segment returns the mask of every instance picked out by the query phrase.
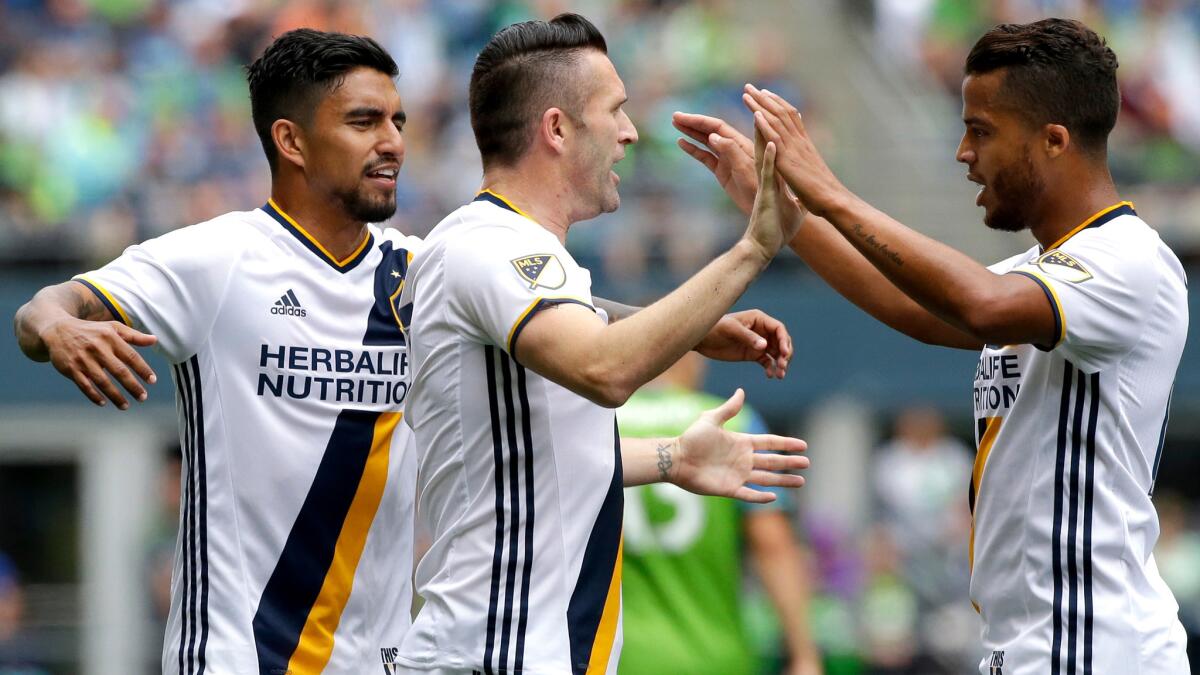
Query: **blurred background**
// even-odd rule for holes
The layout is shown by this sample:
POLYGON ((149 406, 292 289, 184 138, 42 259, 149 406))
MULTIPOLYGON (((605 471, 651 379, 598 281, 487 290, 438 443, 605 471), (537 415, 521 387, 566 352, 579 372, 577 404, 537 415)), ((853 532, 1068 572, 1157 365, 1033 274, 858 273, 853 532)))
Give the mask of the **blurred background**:
MULTIPOLYGON (((299 25, 372 35, 392 53, 401 68, 398 84, 409 119, 394 227, 419 235, 475 193, 481 173, 466 113, 467 80, 475 54, 496 29, 514 21, 578 10, 600 25, 630 95, 627 109, 642 137, 622 164, 622 210, 573 228, 569 248, 593 274, 597 295, 644 303, 676 285, 736 238, 745 224, 705 170, 676 149, 669 113, 682 109, 721 116, 748 131, 739 88, 749 80, 796 102, 825 156, 849 187, 892 215, 988 264, 1032 245, 1028 234, 1004 235, 984 229, 965 170, 952 158, 961 132, 959 89, 964 54, 983 31, 995 23, 1061 16, 1080 18, 1107 38, 1119 57, 1123 105, 1109 160, 1120 189, 1196 274, 1200 245, 1200 7, 1196 0, 820 0, 764 2, 649 0, 490 2, 483 0, 289 0, 0 0, 0 315, 9 316, 40 287, 105 263, 132 243, 229 211, 255 208, 268 197, 268 169, 252 127, 243 69, 274 35, 299 25)), ((978 623, 966 597, 967 486, 973 455, 969 398, 976 354, 928 348, 889 331, 832 293, 787 251, 738 305, 762 308, 788 322, 799 351, 786 381, 767 381, 750 366, 713 364, 704 388, 724 396, 740 385, 771 430, 807 438, 815 464, 790 516, 804 546, 812 584, 811 625, 828 673, 963 673, 979 659, 978 623)), ((179 466, 170 384, 154 387, 149 402, 129 413, 93 409, 53 368, 25 361, 8 330, 0 333, 0 674, 152 672, 157 669, 177 517, 179 466)), ((1200 628, 1200 460, 1200 363, 1194 330, 1179 373, 1155 499, 1162 519, 1158 564, 1177 596, 1190 633, 1200 628)), ((766 604, 751 621, 766 658, 779 649, 766 604)))

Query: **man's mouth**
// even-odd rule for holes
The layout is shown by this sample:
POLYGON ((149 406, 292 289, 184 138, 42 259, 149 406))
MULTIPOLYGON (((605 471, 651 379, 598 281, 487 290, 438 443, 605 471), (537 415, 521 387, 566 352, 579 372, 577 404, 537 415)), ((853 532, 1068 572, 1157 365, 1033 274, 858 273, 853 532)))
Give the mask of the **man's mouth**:
POLYGON ((986 184, 983 179, 973 174, 968 174, 967 179, 971 182, 978 184, 980 187, 975 200, 975 205, 978 206, 982 205, 983 196, 987 188, 986 184))
POLYGON ((380 184, 385 187, 394 187, 399 170, 399 167, 395 165, 385 165, 377 167, 366 172, 367 178, 380 184))

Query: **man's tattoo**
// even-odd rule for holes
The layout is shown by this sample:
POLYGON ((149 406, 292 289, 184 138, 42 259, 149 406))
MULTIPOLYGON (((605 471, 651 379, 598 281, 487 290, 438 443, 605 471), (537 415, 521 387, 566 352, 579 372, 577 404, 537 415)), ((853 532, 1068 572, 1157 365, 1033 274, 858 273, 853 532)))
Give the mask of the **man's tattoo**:
POLYGON ((869 245, 885 257, 889 259, 898 266, 903 266, 904 263, 902 257, 895 251, 890 249, 886 243, 878 241, 873 233, 867 233, 861 224, 856 223, 853 226, 854 233, 861 238, 869 245))
POLYGON ((669 472, 673 465, 671 453, 671 448, 674 442, 667 442, 658 445, 656 451, 658 456, 657 465, 661 482, 667 482, 669 472))

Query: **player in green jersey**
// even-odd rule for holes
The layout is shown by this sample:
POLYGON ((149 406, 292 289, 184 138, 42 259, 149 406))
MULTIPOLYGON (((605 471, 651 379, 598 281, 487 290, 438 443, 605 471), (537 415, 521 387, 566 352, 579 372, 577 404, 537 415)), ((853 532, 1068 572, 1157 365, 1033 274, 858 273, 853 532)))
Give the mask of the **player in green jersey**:
MULTIPOLYGON (((818 675, 822 669, 807 626, 808 587, 804 557, 782 504, 786 495, 768 505, 742 505, 734 501, 698 496, 665 484, 626 489, 625 507, 623 577, 624 645, 619 666, 620 675, 675 673, 683 675, 711 673, 756 675, 764 670, 743 622, 742 553, 746 549, 780 620, 788 655, 786 671, 789 675, 818 675)), ((706 367, 703 356, 688 354, 660 377, 633 395, 617 413, 621 434, 632 437, 677 436, 701 412, 720 404, 722 400, 698 390, 706 367)), ((766 432, 761 419, 747 407, 725 425, 729 429, 749 433, 766 432)))

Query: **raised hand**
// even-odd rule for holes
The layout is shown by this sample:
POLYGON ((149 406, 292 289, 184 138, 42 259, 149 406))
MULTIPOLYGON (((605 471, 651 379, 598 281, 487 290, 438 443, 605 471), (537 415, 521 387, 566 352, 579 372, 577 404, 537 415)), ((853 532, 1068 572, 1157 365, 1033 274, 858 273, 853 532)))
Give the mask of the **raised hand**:
POLYGON ((774 93, 746 84, 743 102, 754 114, 756 131, 762 134, 767 142, 775 144, 778 154, 777 169, 803 205, 816 214, 823 216, 845 189, 824 161, 812 142, 803 124, 800 113, 795 107, 774 93))
POLYGON ((50 325, 41 333, 50 361, 59 372, 74 382, 87 398, 100 407, 110 400, 122 411, 130 405, 111 378, 115 378, 137 401, 145 401, 148 394, 141 381, 152 384, 156 382, 156 374, 134 348, 155 345, 156 337, 138 331, 117 321, 92 321, 70 317, 64 317, 50 325))
POLYGON ((696 146, 682 138, 677 141, 680 148, 711 171, 721 187, 744 214, 750 214, 758 187, 758 171, 756 166, 754 145, 748 138, 726 122, 718 118, 693 113, 675 112, 672 121, 676 129, 704 147, 696 146))
POLYGON ((757 361, 763 368, 768 378, 784 378, 793 352, 792 339, 783 323, 757 309, 726 314, 694 349, 703 356, 721 361, 757 361))
POLYGON ((757 157, 759 165, 759 187, 747 230, 743 237, 757 248, 767 260, 772 259, 782 247, 788 244, 796 234, 805 215, 788 197, 786 190, 775 170, 776 146, 771 142, 767 142, 757 157))
POLYGON ((668 473, 671 482, 693 493, 729 497, 752 503, 768 503, 775 500, 775 494, 747 487, 747 482, 762 486, 801 487, 805 478, 792 474, 775 472, 805 469, 810 465, 807 457, 790 454, 804 451, 808 447, 803 440, 767 434, 755 435, 727 431, 722 427, 741 410, 745 394, 740 388, 719 407, 705 412, 679 437, 675 464, 668 473))

